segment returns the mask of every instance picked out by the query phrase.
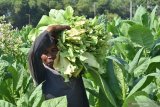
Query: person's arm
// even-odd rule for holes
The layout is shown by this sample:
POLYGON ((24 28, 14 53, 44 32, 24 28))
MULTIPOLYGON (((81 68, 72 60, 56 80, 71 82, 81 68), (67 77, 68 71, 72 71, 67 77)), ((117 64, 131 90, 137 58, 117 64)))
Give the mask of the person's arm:
POLYGON ((44 81, 45 80, 44 77, 45 68, 44 68, 41 58, 41 56, 43 52, 47 46, 47 45, 50 41, 51 38, 48 32, 49 31, 44 31, 44 32, 40 34, 41 35, 37 37, 29 52, 29 63, 30 71, 35 83, 37 84, 35 85, 37 85, 44 81))

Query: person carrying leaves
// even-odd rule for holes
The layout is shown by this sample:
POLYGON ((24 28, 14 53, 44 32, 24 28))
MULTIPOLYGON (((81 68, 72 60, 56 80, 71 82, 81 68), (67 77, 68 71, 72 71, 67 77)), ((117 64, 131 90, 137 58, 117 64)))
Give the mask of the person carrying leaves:
POLYGON ((38 85, 42 83, 42 91, 46 100, 49 99, 58 97, 62 96, 66 96, 67 98, 67 103, 68 103, 67 107, 89 107, 89 103, 87 97, 83 81, 81 75, 77 77, 71 77, 68 82, 65 82, 65 80, 58 71, 57 71, 53 68, 53 64, 59 49, 58 50, 57 43, 58 42, 57 37, 58 35, 65 30, 67 30, 71 29, 70 26, 64 25, 51 25, 53 26, 48 26, 46 30, 39 35, 34 42, 29 52, 29 55, 28 60, 29 64, 30 72, 35 83, 38 85))

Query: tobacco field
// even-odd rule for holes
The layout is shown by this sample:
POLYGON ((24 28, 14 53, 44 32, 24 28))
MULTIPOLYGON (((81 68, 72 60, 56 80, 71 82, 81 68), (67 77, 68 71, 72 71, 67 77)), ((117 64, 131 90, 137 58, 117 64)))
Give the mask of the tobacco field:
POLYGON ((47 15, 43 15, 37 26, 33 27, 30 25, 25 26, 20 29, 14 29, 11 24, 6 22, 4 16, 0 16, 0 107, 67 107, 67 100, 65 96, 60 97, 48 100, 45 101, 41 91, 42 84, 36 87, 35 86, 29 72, 29 69, 27 60, 28 52, 36 36, 37 36, 50 25, 57 24, 71 25, 72 30, 63 32, 59 39, 58 46, 62 49, 60 52, 61 61, 52 66, 61 71, 67 81, 69 77, 65 75, 73 76, 77 76, 82 69, 85 72, 83 78, 90 107, 160 107, 160 17, 156 15, 157 5, 150 13, 142 6, 138 7, 132 19, 123 19, 119 17, 115 17, 110 21, 107 20, 105 15, 96 16, 92 19, 88 19, 84 16, 74 16, 74 10, 70 6, 63 10, 59 10, 51 9, 48 16, 47 15), (61 69, 63 68, 67 68, 69 65, 71 69, 61 69))

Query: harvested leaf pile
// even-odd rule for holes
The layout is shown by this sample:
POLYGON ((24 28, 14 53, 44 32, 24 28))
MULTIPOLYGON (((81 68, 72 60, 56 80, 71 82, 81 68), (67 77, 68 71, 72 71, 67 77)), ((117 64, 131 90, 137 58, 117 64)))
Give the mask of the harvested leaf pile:
POLYGON ((59 10, 51 9, 49 13, 49 16, 44 15, 39 22, 36 28, 35 28, 30 32, 29 36, 30 40, 34 40, 37 35, 38 35, 48 27, 46 26, 59 24, 62 25, 68 25, 72 28, 71 29, 63 32, 58 36, 58 46, 60 51, 59 51, 53 65, 56 70, 60 71, 63 76, 66 77, 70 77, 72 76, 77 77, 81 71, 85 68, 89 67, 93 67, 98 70, 96 71, 103 72, 104 72, 105 68, 104 64, 107 46, 107 41, 109 38, 108 34, 106 30, 106 20, 104 16, 103 15, 92 19, 88 19, 83 16, 79 17, 80 16, 73 16, 73 10, 71 7, 67 7, 66 10, 59 10))

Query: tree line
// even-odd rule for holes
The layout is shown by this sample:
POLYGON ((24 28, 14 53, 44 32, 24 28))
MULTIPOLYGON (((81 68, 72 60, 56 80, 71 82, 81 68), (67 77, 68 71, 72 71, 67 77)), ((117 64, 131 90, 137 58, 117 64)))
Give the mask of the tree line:
POLYGON ((127 18, 132 17, 132 13, 133 15, 135 11, 137 7, 137 6, 142 5, 146 7, 151 10, 153 9, 155 5, 159 5, 160 3, 160 1, 158 0, 0 0, 0 16, 5 15, 7 21, 10 22, 15 27, 21 28, 23 26, 30 24, 34 26, 36 26, 42 15, 48 15, 49 10, 52 9, 65 9, 68 5, 72 6, 75 11, 75 15, 85 15, 87 18, 91 18, 97 15, 105 14, 109 20, 116 16, 119 16, 123 18, 127 18))

